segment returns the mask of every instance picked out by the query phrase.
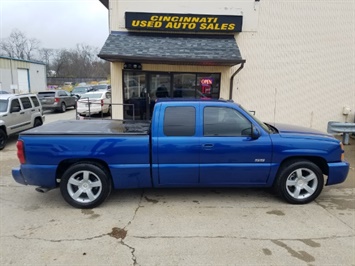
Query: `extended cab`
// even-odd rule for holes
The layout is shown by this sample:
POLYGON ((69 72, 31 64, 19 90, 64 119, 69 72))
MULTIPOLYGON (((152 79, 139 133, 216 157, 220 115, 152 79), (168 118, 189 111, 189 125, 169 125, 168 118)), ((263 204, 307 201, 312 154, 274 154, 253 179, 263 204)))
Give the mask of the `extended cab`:
POLYGON ((263 123, 239 105, 229 101, 217 100, 205 100, 175 101, 158 101, 155 105, 151 123, 108 120, 59 121, 21 133, 17 145, 21 166, 12 170, 13 178, 21 184, 40 186, 38 190, 43 192, 49 189, 59 187, 65 200, 74 207, 83 208, 93 208, 105 201, 112 189, 180 187, 274 187, 286 201, 295 204, 303 204, 314 200, 321 192, 324 185, 331 185, 344 182, 349 170, 349 165, 344 159, 344 151, 340 142, 332 136, 312 129, 285 125, 272 125, 263 123))
POLYGON ((0 97, 0 151, 5 147, 7 139, 10 135, 15 134, 28 129, 42 125, 44 121, 45 117, 44 118, 42 107, 36 95, 34 94, 1 94, 0 97))

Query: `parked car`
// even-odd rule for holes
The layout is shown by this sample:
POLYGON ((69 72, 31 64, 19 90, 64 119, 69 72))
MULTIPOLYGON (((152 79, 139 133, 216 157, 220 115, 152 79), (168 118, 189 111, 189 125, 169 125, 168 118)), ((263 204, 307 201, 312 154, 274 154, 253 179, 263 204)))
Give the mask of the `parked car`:
POLYGON ((70 92, 73 90, 73 84, 74 86, 73 82, 64 82, 63 87, 62 85, 62 89, 67 91, 70 92))
POLYGON ((70 107, 76 108, 76 103, 77 97, 68 92, 64 90, 50 90, 46 91, 38 92, 38 96, 41 102, 42 106, 44 110, 52 110, 56 111, 65 112, 69 106, 70 107))
POLYGON ((7 140, 9 136, 20 132, 21 131, 25 130, 42 125, 45 119, 42 108, 41 104, 36 94, 25 94, 21 95, 11 94, 0 94, 0 151, 4 148, 7 140))
POLYGON ((4 90, 0 90, 0 94, 10 94, 10 93, 4 90))
POLYGON ((111 92, 107 91, 94 91, 83 94, 77 103, 77 111, 79 115, 85 116, 89 116, 93 114, 97 114, 101 113, 106 114, 110 114, 111 112, 111 92))
POLYGON ((77 96, 77 98, 80 98, 82 94, 84 94, 93 90, 92 86, 78 86, 74 88, 71 92, 72 94, 77 96))

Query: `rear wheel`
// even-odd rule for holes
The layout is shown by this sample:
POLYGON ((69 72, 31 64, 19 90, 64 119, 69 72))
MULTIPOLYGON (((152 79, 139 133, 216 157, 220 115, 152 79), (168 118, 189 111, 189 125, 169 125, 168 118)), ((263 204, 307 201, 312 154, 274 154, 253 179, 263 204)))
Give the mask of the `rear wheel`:
POLYGON ((4 130, 2 129, 0 129, 0 150, 4 149, 5 145, 6 145, 7 137, 7 136, 4 130))
POLYGON ((282 166, 278 175, 276 182, 276 188, 279 194, 288 202, 294 204, 305 204, 310 202, 317 198, 321 192, 323 188, 324 184, 324 179, 323 174, 319 167, 313 163, 309 161, 305 160, 295 160, 289 162, 282 166))
POLYGON ((63 112, 61 113, 66 112, 66 105, 63 101, 61 104, 61 107, 60 112, 63 112))
POLYGON ((36 118, 34 122, 34 127, 37 127, 42 125, 43 124, 41 119, 40 118, 36 118))
POLYGON ((111 192, 112 187, 109 175, 104 169, 97 165, 93 164, 89 162, 85 162, 79 163, 73 165, 66 170, 63 175, 60 183, 60 187, 61 193, 64 199, 73 207, 85 209, 90 208, 94 208, 98 206, 105 201, 111 192))

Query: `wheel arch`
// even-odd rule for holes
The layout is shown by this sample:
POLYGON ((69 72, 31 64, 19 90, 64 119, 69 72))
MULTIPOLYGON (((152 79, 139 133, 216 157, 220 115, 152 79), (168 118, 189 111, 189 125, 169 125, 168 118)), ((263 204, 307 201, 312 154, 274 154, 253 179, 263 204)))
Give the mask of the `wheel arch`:
POLYGON ((7 130, 5 125, 0 125, 0 129, 2 129, 8 138, 8 135, 7 130))
POLYGON ((56 179, 57 187, 59 184, 62 176, 67 169, 72 166, 76 164, 83 163, 93 164, 99 167, 106 172, 107 175, 110 180, 111 184, 111 186, 113 182, 111 172, 108 165, 105 161, 97 159, 89 158, 79 158, 75 159, 69 159, 61 161, 58 165, 56 172, 56 179))
MULTIPOLYGON (((280 164, 280 165, 276 174, 276 177, 279 175, 285 165, 290 164, 297 161, 309 161, 313 163, 319 167, 323 174, 324 175, 328 175, 329 173, 329 168, 327 162, 324 158, 317 156, 293 156, 291 157, 285 158, 280 164)), ((275 183, 277 178, 276 178, 274 179, 274 183, 275 183)))

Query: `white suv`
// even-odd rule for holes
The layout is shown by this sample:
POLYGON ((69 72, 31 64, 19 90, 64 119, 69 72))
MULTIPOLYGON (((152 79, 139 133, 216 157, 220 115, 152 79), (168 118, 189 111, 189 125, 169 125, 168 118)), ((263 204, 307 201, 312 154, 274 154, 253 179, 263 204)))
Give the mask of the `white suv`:
POLYGON ((19 95, 15 94, 0 94, 0 150, 2 150, 5 146, 7 138, 11 135, 27 129, 39 126, 43 124, 45 118, 43 114, 41 103, 40 103, 36 94, 23 94, 19 95))

